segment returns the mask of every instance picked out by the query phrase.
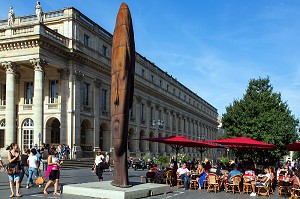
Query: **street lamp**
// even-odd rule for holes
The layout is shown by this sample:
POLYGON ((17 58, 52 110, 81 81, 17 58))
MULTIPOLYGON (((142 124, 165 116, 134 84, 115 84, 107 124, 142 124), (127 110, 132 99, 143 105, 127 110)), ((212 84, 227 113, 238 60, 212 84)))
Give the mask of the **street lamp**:
POLYGON ((163 127, 164 123, 164 121, 159 119, 157 120, 153 119, 151 122, 151 125, 157 129, 155 130, 158 130, 163 127))
MULTIPOLYGON (((204 153, 207 149, 208 151, 208 148, 201 147, 197 149, 199 150, 197 151, 199 151, 201 155, 200 158, 200 159, 202 163, 203 155, 203 151, 204 153)), ((205 141, 205 134, 204 136, 201 132, 198 136, 198 140, 205 141)))

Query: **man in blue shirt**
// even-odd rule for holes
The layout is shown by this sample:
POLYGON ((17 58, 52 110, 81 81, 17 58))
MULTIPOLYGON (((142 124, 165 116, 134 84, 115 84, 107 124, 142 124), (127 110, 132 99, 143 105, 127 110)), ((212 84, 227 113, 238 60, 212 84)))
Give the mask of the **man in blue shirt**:
POLYGON ((229 182, 230 182, 232 177, 238 175, 242 175, 242 173, 241 172, 237 170, 237 166, 235 165, 234 164, 233 169, 234 170, 230 171, 229 176, 229 182))

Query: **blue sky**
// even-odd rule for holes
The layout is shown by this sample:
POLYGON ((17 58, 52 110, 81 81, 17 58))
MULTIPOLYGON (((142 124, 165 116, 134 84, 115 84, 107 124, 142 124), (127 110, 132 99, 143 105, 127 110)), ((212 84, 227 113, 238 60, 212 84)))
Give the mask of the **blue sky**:
MULTIPOLYGON (((189 88, 217 108, 220 115, 225 112, 225 108, 235 99, 241 99, 251 78, 265 77, 269 76, 275 92, 281 92, 283 100, 287 102, 294 115, 298 118, 300 117, 300 7, 300 1, 296 0, 197 0, 192 1, 172 0, 128 0, 127 3, 131 10, 135 34, 136 50, 165 71, 172 75, 189 88)), ((41 4, 45 12, 71 6, 76 8, 107 30, 112 33, 119 6, 122 1, 100 0, 47 0, 42 0, 41 4)), ((35 0, 0 0, 0 19, 6 19, 9 6, 13 6, 17 16, 29 14, 34 14, 35 0)))

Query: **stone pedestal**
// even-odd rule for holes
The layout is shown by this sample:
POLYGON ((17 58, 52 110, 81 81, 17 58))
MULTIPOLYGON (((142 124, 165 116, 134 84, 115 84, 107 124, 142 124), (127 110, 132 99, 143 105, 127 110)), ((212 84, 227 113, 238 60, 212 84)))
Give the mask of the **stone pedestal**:
POLYGON ((63 194, 70 194, 80 196, 89 197, 113 199, 129 199, 142 198, 151 196, 156 195, 165 194, 171 191, 171 189, 169 185, 150 183, 134 185, 128 188, 124 188, 116 187, 111 185, 111 181, 104 181, 100 182, 96 182, 79 184, 75 184, 67 185, 63 186, 63 194))

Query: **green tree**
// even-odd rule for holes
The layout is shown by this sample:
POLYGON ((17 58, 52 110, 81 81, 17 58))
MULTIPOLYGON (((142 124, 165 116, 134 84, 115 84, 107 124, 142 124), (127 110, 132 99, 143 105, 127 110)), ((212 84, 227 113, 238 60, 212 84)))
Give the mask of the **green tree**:
POLYGON ((299 122, 291 112, 286 102, 282 102, 281 94, 273 91, 273 87, 270 83, 269 77, 265 78, 251 79, 242 100, 234 100, 233 103, 226 107, 226 113, 223 114, 222 123, 225 130, 225 133, 223 137, 229 137, 246 136, 261 141, 276 145, 277 149, 274 151, 264 151, 262 150, 250 151, 249 156, 260 158, 268 157, 270 161, 277 159, 287 154, 285 147, 285 145, 295 141, 298 137, 296 131, 296 127, 299 122))

